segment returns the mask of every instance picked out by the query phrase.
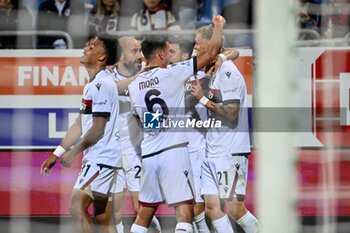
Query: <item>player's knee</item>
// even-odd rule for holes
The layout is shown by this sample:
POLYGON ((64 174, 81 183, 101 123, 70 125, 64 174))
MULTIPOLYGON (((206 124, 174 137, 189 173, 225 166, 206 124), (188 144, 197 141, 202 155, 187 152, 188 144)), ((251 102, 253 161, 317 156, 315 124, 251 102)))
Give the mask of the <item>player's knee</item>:
POLYGON ((236 220, 240 219, 241 217, 245 215, 247 211, 243 202, 236 201, 236 202, 231 203, 233 202, 228 203, 227 208, 228 211, 230 216, 236 220))
POLYGON ((176 209, 176 213, 177 221, 180 222, 192 222, 193 214, 193 206, 191 205, 185 205, 181 206, 178 206, 176 209))
POLYGON ((205 214, 211 219, 215 218, 220 215, 221 211, 220 206, 210 205, 206 205, 205 208, 205 214))
POLYGON ((194 216, 195 216, 203 212, 205 209, 204 203, 198 203, 194 206, 193 210, 194 212, 194 216))
POLYGON ((102 213, 97 215, 95 215, 96 221, 100 224, 105 224, 105 225, 109 223, 111 220, 111 218, 109 214, 108 213, 107 211, 106 213, 102 213))
POLYGON ((78 219, 82 218, 84 213, 83 212, 83 211, 80 206, 76 205, 78 204, 73 204, 71 203, 69 207, 69 211, 71 215, 75 218, 79 218, 78 219))
POLYGON ((119 222, 122 217, 122 208, 116 208, 116 206, 115 204, 112 210, 113 212, 113 216, 116 222, 119 222))
POLYGON ((138 203, 134 203, 133 206, 136 213, 139 211, 139 203, 137 202, 138 203))
POLYGON ((118 212, 114 212, 113 215, 114 220, 116 223, 117 224, 121 221, 122 217, 122 211, 116 211, 118 212))

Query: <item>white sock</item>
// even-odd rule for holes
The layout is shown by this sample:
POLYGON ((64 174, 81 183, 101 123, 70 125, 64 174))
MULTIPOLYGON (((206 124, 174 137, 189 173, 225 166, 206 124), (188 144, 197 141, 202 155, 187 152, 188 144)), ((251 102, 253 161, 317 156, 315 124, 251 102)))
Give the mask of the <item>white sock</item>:
POLYGON ((198 231, 198 233, 210 233, 210 231, 206 223, 205 218, 205 213, 203 210, 203 212, 195 216, 194 217, 194 221, 198 231))
POLYGON ((212 225, 213 224, 215 229, 217 233, 233 233, 233 229, 231 224, 226 214, 225 216, 219 219, 212 221, 212 225))
POLYGON ((150 224, 149 229, 152 229, 152 232, 156 232, 161 233, 161 228, 160 224, 158 220, 154 215, 153 217, 150 224))
POLYGON ((148 229, 145 227, 138 225, 134 223, 132 226, 130 231, 132 232, 130 233, 147 233, 148 229))
POLYGON ((175 233, 185 233, 183 232, 189 233, 193 233, 193 231, 192 224, 183 222, 178 222, 175 229, 175 233))
POLYGON ((124 229, 122 221, 120 221, 120 223, 116 225, 116 227, 117 233, 124 233, 124 229))
POLYGON ((259 223, 257 219, 256 219, 254 215, 253 215, 248 211, 247 213, 238 220, 236 221, 240 226, 246 233, 258 233, 259 231, 259 223))

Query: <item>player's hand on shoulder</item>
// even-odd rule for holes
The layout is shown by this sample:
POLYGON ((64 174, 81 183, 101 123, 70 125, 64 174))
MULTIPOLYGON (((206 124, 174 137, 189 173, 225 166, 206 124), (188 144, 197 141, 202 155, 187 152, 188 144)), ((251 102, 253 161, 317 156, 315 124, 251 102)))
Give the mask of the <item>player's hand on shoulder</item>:
POLYGON ((206 71, 206 75, 211 77, 211 76, 215 75, 218 70, 220 69, 223 62, 222 58, 219 56, 217 56, 213 62, 213 65, 206 71))
POLYGON ((225 18, 220 15, 215 15, 212 17, 212 21, 215 26, 222 26, 222 27, 224 26, 226 22, 225 18))
POLYGON ((49 175, 50 173, 51 168, 55 165, 58 158, 56 155, 52 154, 42 163, 40 170, 42 175, 45 176, 49 175))

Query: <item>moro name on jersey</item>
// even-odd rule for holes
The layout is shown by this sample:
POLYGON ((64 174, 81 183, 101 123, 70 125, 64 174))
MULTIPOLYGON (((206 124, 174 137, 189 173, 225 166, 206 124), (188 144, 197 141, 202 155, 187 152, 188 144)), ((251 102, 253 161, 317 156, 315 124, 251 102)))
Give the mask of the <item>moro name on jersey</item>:
POLYGON ((142 82, 139 83, 139 90, 143 90, 143 89, 151 87, 159 83, 159 81, 158 77, 153 77, 155 78, 152 78, 146 81, 142 82))

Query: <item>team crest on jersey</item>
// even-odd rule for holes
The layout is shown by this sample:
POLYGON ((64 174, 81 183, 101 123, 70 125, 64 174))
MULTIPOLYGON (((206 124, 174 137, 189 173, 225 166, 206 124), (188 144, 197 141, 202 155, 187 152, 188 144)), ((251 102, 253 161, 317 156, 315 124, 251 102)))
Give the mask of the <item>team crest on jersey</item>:
POLYGON ((95 85, 98 91, 100 91, 101 84, 99 83, 98 83, 95 85))
POLYGON ((208 94, 208 98, 212 101, 216 103, 220 103, 222 102, 222 98, 220 90, 216 89, 213 89, 209 88, 208 94))
POLYGON ((156 129, 160 128, 161 124, 161 119, 162 113, 158 112, 160 111, 158 110, 155 112, 144 112, 144 123, 143 125, 145 129, 156 129))
POLYGON ((185 83, 185 91, 186 93, 190 93, 192 88, 192 85, 190 81, 189 81, 185 83))

